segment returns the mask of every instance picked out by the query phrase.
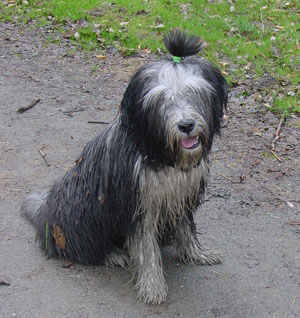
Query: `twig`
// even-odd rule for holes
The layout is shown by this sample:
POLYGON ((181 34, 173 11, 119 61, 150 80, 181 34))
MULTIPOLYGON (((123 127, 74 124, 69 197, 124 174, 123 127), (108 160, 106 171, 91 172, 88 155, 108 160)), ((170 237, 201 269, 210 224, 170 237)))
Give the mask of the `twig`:
POLYGON ((109 122, 101 121, 88 121, 89 124, 111 124, 109 122))
POLYGON ((71 110, 67 110, 63 111, 62 110, 63 114, 67 115, 72 116, 73 113, 78 112, 84 111, 89 107, 83 107, 81 108, 75 108, 71 110))
POLYGON ((44 160, 47 166, 50 167, 50 165, 46 158, 45 154, 42 152, 40 148, 38 148, 38 151, 44 160))
POLYGON ((34 99, 28 106, 21 107, 16 110, 16 112, 21 113, 22 113, 30 109, 36 105, 36 104, 40 102, 40 98, 36 98, 38 99, 34 99))
POLYGON ((10 282, 6 281, 8 280, 0 279, 0 286, 10 286, 10 282))
POLYGON ((236 181, 234 180, 229 177, 226 176, 219 173, 215 173, 218 175, 232 182, 233 183, 238 183, 236 184, 240 183, 242 182, 236 181))
POLYGON ((275 152, 272 150, 271 151, 271 152, 274 156, 279 162, 282 162, 281 158, 277 156, 275 152))
POLYGON ((285 121, 285 118, 283 117, 282 116, 279 122, 278 126, 274 134, 274 138, 271 145, 271 149, 272 151, 276 151, 276 143, 279 141, 280 137, 280 133, 282 126, 285 121))
POLYGON ((299 226, 300 225, 300 221, 290 221, 283 223, 286 225, 294 225, 299 226))

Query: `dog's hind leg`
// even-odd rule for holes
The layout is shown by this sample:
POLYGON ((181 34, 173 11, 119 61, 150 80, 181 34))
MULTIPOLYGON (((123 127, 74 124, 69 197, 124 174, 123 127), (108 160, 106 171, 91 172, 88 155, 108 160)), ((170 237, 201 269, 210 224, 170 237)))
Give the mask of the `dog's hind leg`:
POLYGON ((144 221, 137 224, 136 230, 132 238, 128 239, 128 245, 130 260, 132 262, 135 285, 138 292, 138 296, 142 302, 155 304, 159 304, 166 300, 167 292, 167 286, 163 274, 161 254, 159 245, 157 241, 155 227, 153 224, 153 218, 148 216, 144 221))
POLYGON ((193 220, 193 216, 190 211, 189 214, 184 216, 178 223, 175 234, 175 240, 176 250, 179 258, 181 262, 188 264, 208 265, 212 265, 217 264, 222 262, 221 253, 216 251, 211 250, 203 246, 198 240, 195 225, 193 220))
POLYGON ((109 267, 115 267, 119 266, 123 268, 125 268, 129 266, 129 259, 128 255, 125 251, 115 248, 112 252, 107 255, 105 259, 104 264, 109 267))

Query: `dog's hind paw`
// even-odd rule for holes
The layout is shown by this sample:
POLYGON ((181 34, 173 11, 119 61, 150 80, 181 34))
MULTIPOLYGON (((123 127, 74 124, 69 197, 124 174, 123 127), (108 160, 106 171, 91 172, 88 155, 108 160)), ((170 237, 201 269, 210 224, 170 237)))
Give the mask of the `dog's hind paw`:
POLYGON ((115 249, 107 256, 104 262, 105 265, 109 267, 120 267, 125 268, 129 267, 129 259, 128 254, 127 254, 123 251, 119 249, 115 249))

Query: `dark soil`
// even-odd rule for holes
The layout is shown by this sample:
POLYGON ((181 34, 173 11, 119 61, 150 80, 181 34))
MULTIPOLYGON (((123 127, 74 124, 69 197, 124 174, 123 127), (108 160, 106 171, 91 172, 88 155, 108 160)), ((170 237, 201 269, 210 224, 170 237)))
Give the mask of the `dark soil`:
POLYGON ((139 303, 130 280, 130 273, 126 270, 71 264, 55 259, 45 259, 34 241, 34 228, 20 216, 19 209, 21 201, 25 194, 50 184, 72 166, 86 142, 104 128, 106 124, 95 124, 88 121, 110 122, 118 112, 118 105, 132 72, 153 57, 133 57, 124 59, 117 54, 99 60, 91 53, 84 53, 74 49, 67 40, 57 45, 47 42, 47 29, 34 31, 28 27, 18 27, 12 24, 0 24, 0 263, 0 317, 231 317, 299 317, 300 301, 300 119, 294 116, 288 119, 282 127, 274 156, 271 152, 271 146, 279 121, 277 117, 263 108, 258 97, 260 85, 272 85, 267 77, 241 84, 231 90, 228 108, 228 121, 223 130, 222 138, 216 138, 211 157, 211 182, 205 201, 196 216, 198 230, 209 245, 224 252, 224 263, 214 266, 190 266, 178 264, 170 250, 164 250, 164 268, 169 290, 167 302, 159 306, 150 306, 139 303), (18 108, 27 106, 37 99, 41 99, 34 107, 22 113, 15 112, 18 108), (242 91, 248 91, 247 96, 242 96, 242 91))

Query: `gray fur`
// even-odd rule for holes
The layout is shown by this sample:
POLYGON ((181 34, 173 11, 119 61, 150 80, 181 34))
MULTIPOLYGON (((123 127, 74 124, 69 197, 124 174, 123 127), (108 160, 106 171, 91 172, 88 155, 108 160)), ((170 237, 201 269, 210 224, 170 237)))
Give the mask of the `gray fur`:
POLYGON ((29 219, 34 223, 36 216, 38 213, 39 209, 45 201, 49 193, 49 189, 44 189, 36 193, 32 193, 26 197, 23 201, 21 205, 21 214, 25 216, 29 219))
POLYGON ((64 257, 83 264, 105 264, 109 266, 129 267, 132 271, 134 283, 140 300, 147 303, 158 304, 166 300, 168 288, 164 279, 160 246, 169 240, 173 245, 180 261, 190 264, 215 264, 221 261, 219 255, 203 247, 197 237, 193 214, 201 202, 209 177, 208 158, 214 135, 220 132, 220 123, 227 100, 227 86, 225 80, 217 69, 207 61, 191 55, 198 50, 199 46, 195 37, 188 38, 182 33, 174 31, 167 39, 168 47, 172 48, 172 52, 185 52, 180 63, 174 63, 170 57, 148 64, 138 70, 131 80, 124 94, 121 104, 120 112, 115 120, 85 146, 75 166, 69 171, 49 189, 28 196, 22 204, 21 210, 35 225, 40 246, 48 256, 64 257), (189 129, 185 126, 187 122, 192 123, 189 129), (183 43, 187 48, 176 47, 183 43))

